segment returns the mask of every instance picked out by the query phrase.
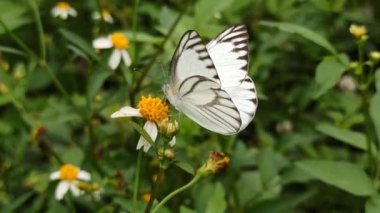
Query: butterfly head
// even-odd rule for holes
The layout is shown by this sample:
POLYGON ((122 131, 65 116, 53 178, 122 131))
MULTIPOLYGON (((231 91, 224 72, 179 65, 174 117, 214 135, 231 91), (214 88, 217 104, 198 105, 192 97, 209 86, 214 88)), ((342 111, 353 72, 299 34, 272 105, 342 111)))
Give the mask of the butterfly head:
POLYGON ((162 88, 167 98, 172 105, 176 107, 177 105, 177 89, 175 85, 174 86, 170 84, 164 84, 162 88))

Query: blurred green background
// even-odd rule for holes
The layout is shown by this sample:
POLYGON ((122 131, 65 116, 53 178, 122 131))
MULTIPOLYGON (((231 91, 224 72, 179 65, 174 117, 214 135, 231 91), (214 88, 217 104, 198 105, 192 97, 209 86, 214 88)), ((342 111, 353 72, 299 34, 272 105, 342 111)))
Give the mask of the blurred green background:
MULTIPOLYGON (((192 177, 195 169, 202 165, 211 150, 220 150, 230 157, 231 161, 228 169, 222 173, 201 181, 189 190, 173 198, 160 212, 365 212, 380 212, 379 178, 380 98, 380 77, 376 60, 368 57, 369 52, 380 50, 380 0, 246 0, 150 1, 146 0, 124 1, 68 1, 79 15, 63 20, 51 17, 51 10, 57 2, 44 0, 1 0, 0 5, 0 202, 1 212, 131 212, 132 193, 138 153, 135 149, 139 136, 127 120, 110 120, 110 114, 125 105, 135 106, 141 95, 164 97, 161 86, 168 81, 169 63, 180 38, 186 30, 195 29, 206 42, 233 24, 245 24, 249 32, 250 65, 249 74, 255 83, 259 98, 259 106, 254 120, 244 131, 234 136, 222 136, 204 129, 176 111, 171 114, 180 119, 180 131, 175 149, 177 163, 168 169, 157 197, 158 201, 173 190, 187 183, 192 177), (49 180, 50 173, 57 170, 62 162, 72 163, 91 173, 93 181, 102 187, 101 199, 97 200, 84 196, 59 202, 54 199, 55 182, 49 180), (132 44, 128 50, 134 62, 131 67, 122 66, 113 72, 106 65, 111 51, 95 51, 91 44, 94 39, 116 31, 124 33, 132 44), (361 40, 353 37, 348 30, 351 24, 365 25, 369 37, 361 40), (112 24, 92 19, 92 12, 107 9, 116 21, 112 24), (342 75, 350 77, 349 83, 341 80, 342 75)), ((141 195, 151 192, 151 182, 158 169, 157 160, 151 152, 144 156, 139 191, 139 212, 143 212, 146 203, 141 195)))

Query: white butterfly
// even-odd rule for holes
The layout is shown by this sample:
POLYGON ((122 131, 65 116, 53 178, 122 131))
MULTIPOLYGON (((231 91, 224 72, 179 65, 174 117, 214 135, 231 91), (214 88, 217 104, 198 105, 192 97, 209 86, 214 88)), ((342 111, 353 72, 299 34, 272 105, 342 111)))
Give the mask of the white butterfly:
POLYGON ((258 102, 254 83, 247 73, 248 65, 248 34, 245 25, 236 25, 227 29, 206 45, 204 45, 197 32, 193 31, 189 31, 184 34, 172 58, 169 83, 164 85, 163 89, 169 101, 178 110, 182 112, 203 127, 215 132, 226 135, 235 134, 246 128, 253 118, 256 111, 258 102))

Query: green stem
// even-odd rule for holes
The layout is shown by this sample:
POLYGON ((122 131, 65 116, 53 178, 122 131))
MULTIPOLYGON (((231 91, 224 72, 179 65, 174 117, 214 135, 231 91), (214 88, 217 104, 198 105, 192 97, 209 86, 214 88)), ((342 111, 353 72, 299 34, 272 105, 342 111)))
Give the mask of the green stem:
POLYGON ((134 0, 133 20, 132 26, 133 34, 133 60, 137 60, 137 30, 137 26, 138 12, 139 0, 134 0))
POLYGON ((168 195, 156 206, 155 207, 152 212, 153 213, 158 212, 156 211, 160 208, 173 197, 181 192, 186 190, 196 183, 201 177, 201 175, 197 174, 190 182, 183 186, 177 189, 168 195))
POLYGON ((160 184, 160 181, 164 173, 164 169, 161 165, 159 168, 159 171, 156 180, 153 184, 152 188, 152 192, 147 206, 145 210, 145 213, 150 213, 151 209, 153 205, 153 203, 157 195, 160 184))
POLYGON ((61 93, 65 96, 67 97, 65 98, 69 98, 69 95, 65 89, 56 76, 50 67, 46 63, 45 67, 50 78, 52 79, 53 83, 61 93))
POLYGON ((97 8, 99 12, 100 16, 100 30, 101 32, 105 32, 106 30, 106 23, 103 15, 103 11, 101 5, 100 0, 96 0, 97 8))
POLYGON ((3 21, 4 20, 0 19, 0 24, 4 29, 7 34, 25 51, 30 57, 38 60, 38 56, 20 39, 11 31, 9 29, 3 21))
POLYGON ((138 157, 136 167, 136 171, 134 183, 133 195, 133 199, 132 208, 134 213, 138 212, 137 211, 137 200, 139 188, 140 182, 140 174, 142 167, 143 154, 143 150, 141 148, 138 153, 138 157))
POLYGON ((185 10, 179 14, 177 18, 174 22, 164 40, 155 54, 154 54, 146 67, 142 72, 139 79, 138 79, 136 84, 132 92, 134 93, 139 90, 143 81, 145 77, 152 67, 154 63, 158 57, 162 52, 165 45, 168 41, 174 31, 174 30, 181 19, 185 12, 185 10))
POLYGON ((372 123, 371 118, 369 112, 369 100, 366 91, 361 91, 362 106, 363 108, 365 123, 365 133, 367 145, 368 162, 368 166, 374 174, 374 178, 376 175, 376 160, 374 154, 373 156, 372 147, 371 135, 372 129, 372 123))
POLYGON ((43 63, 44 64, 45 64, 46 58, 46 49, 44 39, 44 32, 42 23, 41 18, 36 0, 31 0, 31 3, 33 10, 34 17, 37 25, 37 27, 39 38, 40 47, 41 55, 41 59, 43 63))

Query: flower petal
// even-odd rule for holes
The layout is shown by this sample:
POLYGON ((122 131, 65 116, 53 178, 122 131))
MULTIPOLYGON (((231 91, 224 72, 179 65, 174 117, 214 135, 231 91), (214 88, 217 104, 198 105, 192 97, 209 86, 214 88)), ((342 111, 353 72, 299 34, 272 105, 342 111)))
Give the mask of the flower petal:
POLYGON ((68 190, 70 186, 70 183, 66 181, 60 181, 58 185, 55 192, 55 197, 57 200, 61 200, 64 196, 68 190))
MULTIPOLYGON (((147 121, 144 125, 144 129, 152 139, 154 141, 156 140, 158 132, 157 127, 155 123, 151 121, 147 121)), ((137 150, 142 148, 143 147, 144 152, 146 152, 150 149, 151 145, 141 136, 138 143, 136 150, 137 148, 137 150)))
POLYGON ((69 14, 68 15, 67 11, 60 11, 59 17, 65 20, 66 19, 68 18, 69 14))
POLYGON ((88 171, 80 170, 77 177, 78 179, 83 180, 89 181, 91 178, 91 177, 90 173, 86 172, 88 171))
POLYGON ((115 70, 120 63, 122 55, 120 50, 115 49, 112 53, 110 57, 108 65, 109 65, 111 69, 115 70))
POLYGON ((104 20, 109 23, 112 24, 114 21, 111 15, 106 15, 108 16, 104 16, 104 20))
POLYGON ((60 14, 60 10, 58 8, 54 7, 51 11, 51 15, 54 17, 56 17, 60 14))
POLYGON ((173 147, 174 147, 174 146, 176 143, 176 138, 174 135, 169 143, 170 146, 173 147))
POLYGON ((55 180, 60 179, 60 173, 61 172, 57 171, 50 174, 50 180, 55 180))
POLYGON ((78 16, 77 15, 77 11, 75 9, 71 8, 70 7, 67 11, 68 14, 74 17, 78 16))
POLYGON ((81 192, 77 186, 77 182, 72 182, 70 185, 70 191, 72 192, 73 196, 77 197, 82 194, 81 193, 81 192))
POLYGON ((95 39, 92 44, 93 47, 97 49, 104 49, 111 48, 113 46, 112 42, 109 37, 100 37, 102 38, 95 39))
POLYGON ((111 113, 111 118, 128 117, 141 117, 141 113, 140 113, 139 109, 134 108, 127 106, 126 107, 122 107, 119 111, 117 111, 112 114, 111 113))
POLYGON ((122 57, 124 62, 127 66, 130 66, 132 62, 131 58, 129 54, 126 50, 122 50, 121 53, 122 53, 122 57))

